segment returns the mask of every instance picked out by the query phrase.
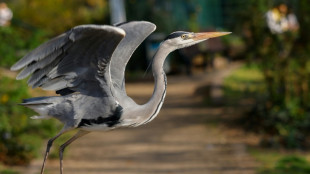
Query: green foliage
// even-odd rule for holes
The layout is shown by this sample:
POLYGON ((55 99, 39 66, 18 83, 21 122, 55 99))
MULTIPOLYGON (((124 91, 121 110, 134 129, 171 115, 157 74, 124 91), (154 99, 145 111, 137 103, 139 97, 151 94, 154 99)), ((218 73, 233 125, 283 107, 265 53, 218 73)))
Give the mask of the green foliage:
POLYGON ((308 161, 303 158, 296 156, 288 156, 281 158, 276 164, 276 165, 274 168, 261 171, 260 174, 306 174, 310 173, 310 165, 308 161))
POLYGON ((1 38, 0 47, 0 54, 1 52, 0 59, 0 65, 2 66, 6 66, 10 65, 15 61, 16 61, 18 56, 15 54, 17 54, 16 50, 19 50, 23 48, 25 44, 23 40, 20 37, 19 39, 18 33, 8 27, 0 27, 0 40, 1 38))
POLYGON ((32 49, 36 47, 45 40, 46 40, 47 33, 40 30, 34 30, 32 33, 31 31, 19 28, 11 27, 0 27, 0 41, 1 39, 0 46, 0 66, 8 67, 10 66, 19 59, 23 56, 31 49, 32 49))
POLYGON ((261 144, 264 146, 272 147, 276 147, 283 146, 289 148, 307 148, 309 145, 307 139, 309 136, 308 131, 310 124, 310 113, 302 110, 301 109, 297 101, 292 101, 287 105, 282 107, 278 106, 271 105, 269 101, 264 100, 259 102, 252 111, 248 113, 248 116, 241 121, 244 122, 243 126, 250 130, 260 133, 264 134, 261 144))
POLYGON ((248 130, 263 134, 264 135, 261 142, 263 146, 276 147, 283 146, 289 148, 306 148, 309 146, 307 140, 309 136, 308 131, 310 124, 310 112, 300 106, 300 99, 293 98, 284 103, 284 105, 273 105, 268 98, 268 94, 262 70, 257 66, 247 65, 237 70, 224 80, 224 92, 227 102, 235 103, 235 101, 246 97, 256 97, 257 102, 252 110, 248 113, 239 121, 242 126, 248 130))
POLYGON ((253 64, 254 65, 245 65, 235 71, 229 76, 224 79, 223 86, 224 93, 225 99, 228 102, 232 104, 236 104, 235 100, 239 100, 245 97, 251 97, 249 96, 256 97, 264 95, 265 95, 266 85, 265 87, 263 75, 261 71, 258 67, 253 64))
POLYGON ((14 171, 10 170, 6 170, 8 169, 0 171, 0 174, 19 174, 19 172, 14 171))
MULTIPOLYGON (((126 8, 128 21, 135 20, 144 20, 151 21, 156 24, 157 28, 156 31, 168 34, 170 32, 178 30, 190 30, 194 32, 197 32, 202 29, 205 29, 205 26, 202 26, 202 22, 206 23, 205 18, 203 18, 198 22, 200 15, 204 9, 201 8, 201 4, 206 5, 205 1, 195 2, 191 0, 186 0, 181 3, 177 0, 161 0, 157 1, 151 0, 132 0, 130 1, 126 1, 126 8)), ((207 17, 208 16, 203 16, 203 17, 207 17)))
POLYGON ((107 1, 103 0, 65 0, 67 1, 59 0, 46 0, 42 1, 36 0, 17 0, 9 3, 9 7, 13 10, 14 16, 11 27, 0 27, 0 66, 9 67, 28 52, 44 42, 45 41, 52 36, 62 33, 70 28, 80 24, 95 23, 93 22, 99 21, 99 23, 106 22, 107 11, 107 1))
POLYGON ((260 65, 263 74, 265 86, 265 97, 260 99, 255 107, 243 121, 248 121, 247 127, 264 134, 263 145, 282 146, 292 148, 306 148, 310 146, 308 139, 310 135, 308 132, 310 125, 310 95, 309 91, 310 81, 310 61, 309 57, 310 53, 310 46, 309 35, 310 26, 309 21, 310 19, 308 14, 310 7, 306 5, 308 1, 306 0, 295 1, 291 0, 278 2, 288 2, 293 8, 298 9, 298 17, 300 24, 300 28, 299 32, 293 32, 289 31, 282 34, 272 34, 268 29, 266 23, 265 14, 273 5, 272 1, 258 0, 250 0, 245 3, 243 8, 248 9, 252 12, 250 16, 247 11, 241 11, 236 13, 239 19, 236 31, 244 34, 243 38, 247 44, 246 56, 249 62, 256 60, 260 65))
POLYGON ((45 120, 45 121, 30 120, 29 116, 35 114, 31 111, 21 106, 17 106, 17 102, 18 104, 24 98, 28 98, 27 86, 25 81, 18 81, 5 77, 1 77, 0 82, 1 83, 0 90, 0 157, 0 162, 7 164, 26 164, 30 162, 30 160, 37 156, 40 147, 44 139, 56 133, 56 126, 49 121, 45 120))
POLYGON ((16 23, 23 24, 27 24, 34 27, 38 28, 43 29, 54 35, 61 33, 68 29, 80 24, 84 24, 91 23, 96 21, 105 22, 107 23, 105 18, 108 13, 108 9, 107 0, 43 0, 45 1, 37 0, 18 0, 10 2, 10 6, 14 12, 14 16, 16 23))

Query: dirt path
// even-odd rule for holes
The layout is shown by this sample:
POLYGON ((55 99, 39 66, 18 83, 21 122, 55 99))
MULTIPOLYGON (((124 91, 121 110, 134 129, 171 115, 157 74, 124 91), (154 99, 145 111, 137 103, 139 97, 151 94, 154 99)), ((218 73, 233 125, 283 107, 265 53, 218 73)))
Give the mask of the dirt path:
MULTIPOLYGON (((235 108, 223 107, 207 107, 202 105, 202 97, 195 94, 196 89, 203 85, 211 85, 211 95, 215 98, 221 96, 221 91, 215 87, 220 85, 223 78, 240 65, 233 64, 228 68, 221 71, 193 77, 168 77, 168 90, 165 103, 162 110, 157 118, 149 124, 136 128, 120 129, 109 132, 92 133, 78 140, 67 149, 68 152, 64 160, 64 174, 112 174, 254 174, 257 164, 249 155, 246 150, 246 144, 250 142, 248 136, 244 136, 242 132, 223 126, 217 121, 223 119, 228 119, 234 114, 238 113, 235 108)), ((140 103, 147 101, 153 90, 153 83, 136 83, 127 85, 128 94, 140 103)), ((49 160, 46 169, 46 174, 59 174, 58 160, 49 160)), ((42 159, 34 161, 26 173, 33 174, 38 173, 41 165, 42 159)))

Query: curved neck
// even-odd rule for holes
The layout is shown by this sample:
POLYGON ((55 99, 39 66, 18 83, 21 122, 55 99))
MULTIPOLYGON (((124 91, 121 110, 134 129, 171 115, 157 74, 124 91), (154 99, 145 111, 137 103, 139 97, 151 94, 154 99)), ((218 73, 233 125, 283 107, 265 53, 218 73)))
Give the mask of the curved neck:
POLYGON ((164 100, 166 93, 167 81, 165 73, 163 69, 163 66, 164 62, 168 55, 172 50, 170 50, 168 46, 163 43, 162 43, 154 56, 152 64, 152 70, 155 82, 154 90, 152 96, 149 101, 145 104, 143 106, 144 109, 146 114, 145 115, 146 119, 144 123, 150 122, 150 121, 156 117, 159 112, 164 101, 164 100))

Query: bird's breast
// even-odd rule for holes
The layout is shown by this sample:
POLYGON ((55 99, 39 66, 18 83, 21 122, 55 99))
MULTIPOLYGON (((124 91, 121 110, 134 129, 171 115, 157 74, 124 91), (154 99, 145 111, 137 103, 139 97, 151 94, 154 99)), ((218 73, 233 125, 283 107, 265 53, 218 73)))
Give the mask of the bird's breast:
POLYGON ((107 130, 112 129, 116 127, 116 125, 120 123, 120 119, 123 113, 123 109, 122 106, 118 105, 107 115, 100 115, 94 116, 91 118, 82 118, 79 123, 78 126, 78 128, 90 131, 94 131, 107 130))

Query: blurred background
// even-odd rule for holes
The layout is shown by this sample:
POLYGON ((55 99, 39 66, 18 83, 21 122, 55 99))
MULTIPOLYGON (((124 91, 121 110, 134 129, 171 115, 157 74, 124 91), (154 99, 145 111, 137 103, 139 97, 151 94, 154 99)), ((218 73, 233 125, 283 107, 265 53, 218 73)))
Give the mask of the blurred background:
MULTIPOLYGON (((158 137, 168 135, 167 131, 178 130, 180 125, 184 126, 184 136, 190 131, 190 136, 184 138, 184 143, 194 142, 193 135, 199 135, 196 141, 202 148, 187 153, 183 151, 157 159, 149 153, 147 166, 165 159, 175 167, 165 169, 146 169, 139 167, 139 161, 145 160, 136 153, 119 156, 119 162, 124 162, 122 173, 126 173, 126 165, 134 173, 246 173, 269 174, 295 173, 303 174, 310 173, 310 60, 310 6, 308 0, 183 0, 63 0, 0 0, 0 174, 30 173, 29 169, 41 167, 35 161, 41 161, 46 141, 61 129, 61 125, 55 120, 29 120, 34 112, 17 105, 24 98, 46 95, 56 95, 52 92, 35 89, 29 89, 25 81, 15 81, 16 73, 9 71, 9 67, 28 52, 49 39, 77 25, 86 24, 108 24, 136 20, 144 20, 156 23, 157 29, 136 51, 128 65, 126 76, 128 91, 138 102, 146 101, 153 91, 152 75, 150 71, 143 76, 159 44, 169 33, 179 30, 198 32, 203 31, 232 31, 231 35, 213 39, 195 46, 173 52, 166 61, 165 68, 168 78, 168 87, 167 104, 156 121, 126 136, 140 136, 139 131, 153 130, 158 137), (175 159, 187 161, 193 159, 197 160, 198 167, 191 163, 179 163, 175 159), (159 131, 166 125, 165 118, 170 118, 168 128, 163 132, 159 131), (178 112, 170 112, 182 108, 186 108, 178 117, 178 112), (222 160, 230 157, 226 154, 232 154, 229 164, 222 160), (207 155, 198 159, 197 152, 207 155), (183 171, 178 164, 185 167, 183 171), (192 130, 190 126, 198 126, 192 130), (182 114, 188 113, 183 119, 182 114), (211 162, 214 167, 210 167, 211 162)), ((119 151, 131 142, 137 148, 139 143, 147 145, 147 140, 140 139, 135 142, 126 141, 114 151, 119 151)), ((155 154, 164 153, 166 140, 157 138, 158 150, 155 154)), ((110 161, 117 153, 102 156, 101 160, 110 161)), ((78 146, 71 145, 76 149, 65 154, 70 159, 75 151, 79 152, 78 146)), ((57 149, 50 156, 52 162, 58 158, 57 149)), ((114 138, 130 130, 113 132, 114 138)), ((181 145, 177 143, 168 147, 173 151, 181 145)), ((104 167, 102 169, 112 173, 118 170, 104 167)), ((69 135, 62 138, 55 146, 59 146, 69 135)), ((46 165, 58 166, 51 162, 46 165)), ((152 138, 148 144, 154 143, 152 138)), ((177 137, 182 135, 170 134, 177 137)), ((48 173, 54 173, 52 169, 48 173)), ((96 171, 85 171, 91 173, 96 171)))

